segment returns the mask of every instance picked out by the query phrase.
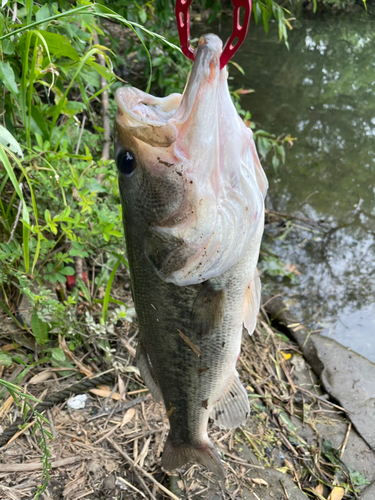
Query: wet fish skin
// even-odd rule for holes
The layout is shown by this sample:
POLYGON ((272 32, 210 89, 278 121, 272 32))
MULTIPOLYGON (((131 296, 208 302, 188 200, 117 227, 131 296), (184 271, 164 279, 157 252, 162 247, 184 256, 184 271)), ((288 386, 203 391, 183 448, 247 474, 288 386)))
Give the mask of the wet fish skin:
MULTIPOLYGON (((203 170, 215 150, 223 147, 225 136, 216 146, 215 139, 202 167, 195 170, 195 160, 205 158, 204 135, 210 133, 210 123, 205 124, 205 130, 200 129, 215 100, 215 89, 226 84, 225 75, 219 70, 220 42, 213 34, 201 39, 192 72, 183 97, 175 95, 160 100, 132 88, 120 89, 116 95, 119 111, 116 120, 115 152, 119 171, 119 181, 132 289, 139 325, 138 365, 147 385, 157 400, 163 399, 170 423, 170 431, 163 454, 163 466, 168 469, 179 467, 190 461, 202 463, 222 477, 226 474, 218 454, 208 438, 207 425, 210 414, 220 426, 234 427, 245 422, 249 412, 248 397, 238 378, 235 367, 240 351, 243 322, 252 331, 259 307, 260 289, 256 268, 263 229, 263 197, 267 184, 254 148, 248 155, 252 156, 252 170, 238 175, 239 165, 221 186, 224 174, 220 164, 204 174, 203 170), (219 199, 229 182, 229 194, 222 195, 222 206, 226 207, 225 199, 235 196, 228 210, 232 210, 235 228, 232 252, 227 252, 224 229, 220 240, 220 220, 225 228, 225 214, 220 213, 219 199), (240 258, 228 267, 232 253, 237 252, 240 258), (200 185, 208 182, 207 188, 200 190, 200 185), (200 243, 199 234, 207 238, 200 243), (251 191, 253 199, 246 196, 251 191), (206 94, 211 101, 205 102, 206 94)), ((247 141, 248 131, 234 124, 247 141)), ((226 151, 219 151, 218 158, 225 157, 226 151)), ((229 102, 229 111, 235 116, 229 102)), ((227 146, 230 155, 232 145, 227 146)))

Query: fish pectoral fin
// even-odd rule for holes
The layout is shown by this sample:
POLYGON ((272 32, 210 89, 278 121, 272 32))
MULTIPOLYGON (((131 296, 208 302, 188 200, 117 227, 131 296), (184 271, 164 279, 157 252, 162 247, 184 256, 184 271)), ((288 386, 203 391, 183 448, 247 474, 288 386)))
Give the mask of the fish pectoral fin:
POLYGON ((153 397, 156 402, 161 402, 163 398, 162 399, 162 394, 155 375, 150 361, 148 357, 147 353, 138 346, 136 358, 137 362, 137 367, 139 368, 141 376, 143 379, 147 387, 150 391, 153 397))
POLYGON ((244 325, 250 335, 254 332, 256 325, 257 320, 257 316, 259 312, 261 296, 261 286, 260 279, 256 268, 255 270, 254 278, 249 284, 246 292, 245 303, 244 321, 244 325))
POLYGON ((190 462, 200 463, 202 465, 206 467, 222 479, 226 477, 226 472, 217 451, 209 439, 195 446, 188 444, 178 444, 173 442, 173 441, 169 434, 163 450, 162 463, 163 468, 167 470, 172 470, 181 467, 190 462))
POLYGON ((214 407, 211 412, 210 416, 219 427, 232 429, 244 424, 245 424, 250 412, 250 406, 247 393, 239 378, 236 370, 235 374, 228 384, 224 393, 220 400, 216 402, 214 407))
POLYGON ((226 292, 225 288, 220 288, 216 289, 208 280, 203 285, 194 303, 191 315, 191 323, 198 335, 208 335, 217 327, 221 324, 224 318, 224 314, 226 298, 226 292))

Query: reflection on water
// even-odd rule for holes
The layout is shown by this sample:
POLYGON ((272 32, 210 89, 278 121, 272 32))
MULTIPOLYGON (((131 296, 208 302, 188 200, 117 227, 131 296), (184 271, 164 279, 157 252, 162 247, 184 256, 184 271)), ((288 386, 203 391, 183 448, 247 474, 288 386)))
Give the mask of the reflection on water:
POLYGON ((290 52, 277 40, 277 28, 266 39, 261 28, 252 25, 247 39, 237 58, 247 74, 235 77, 235 87, 253 88, 256 92, 243 99, 243 106, 251 110, 253 119, 261 128, 276 134, 289 133, 298 139, 292 149, 287 152, 286 164, 275 173, 269 160, 266 172, 270 181, 269 206, 276 210, 327 222, 308 231, 295 226, 284 240, 276 239, 274 243, 282 259, 296 265, 301 274, 296 285, 276 284, 274 290, 287 290, 291 301, 309 325, 327 327, 324 334, 330 335, 346 345, 375 361, 375 98, 375 20, 365 16, 355 19, 347 17, 313 21, 304 21, 290 33, 290 52))

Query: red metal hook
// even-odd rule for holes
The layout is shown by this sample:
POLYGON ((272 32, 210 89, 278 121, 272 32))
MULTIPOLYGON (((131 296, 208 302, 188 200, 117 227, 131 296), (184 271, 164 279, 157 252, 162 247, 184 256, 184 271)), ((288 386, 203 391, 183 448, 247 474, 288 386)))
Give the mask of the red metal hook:
MULTIPOLYGON (((226 42, 220 57, 220 70, 224 67, 233 56, 244 40, 248 30, 251 14, 252 5, 251 0, 231 0, 234 8, 233 23, 233 29, 232 34, 226 42), (243 7, 245 12, 242 25, 241 26, 240 13, 240 9, 243 7)), ((189 10, 192 0, 176 0, 176 6, 175 11, 179 35, 182 52, 183 52, 185 56, 194 61, 194 50, 190 43, 190 15, 189 10)))

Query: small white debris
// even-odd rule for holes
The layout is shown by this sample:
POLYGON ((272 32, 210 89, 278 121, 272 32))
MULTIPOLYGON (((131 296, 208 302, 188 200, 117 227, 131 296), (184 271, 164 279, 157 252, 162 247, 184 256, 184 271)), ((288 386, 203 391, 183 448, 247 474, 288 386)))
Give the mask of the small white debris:
POLYGON ((116 481, 115 486, 118 486, 120 490, 128 490, 127 481, 120 477, 117 477, 116 481))
POLYGON ((80 409, 85 408, 86 400, 88 399, 88 395, 86 394, 81 394, 71 398, 67 403, 67 406, 72 409, 77 410, 75 409, 80 409))
POLYGON ((293 355, 292 359, 291 360, 291 364, 294 365, 295 370, 298 372, 300 372, 306 369, 306 365, 305 361, 303 357, 299 355, 293 355))

